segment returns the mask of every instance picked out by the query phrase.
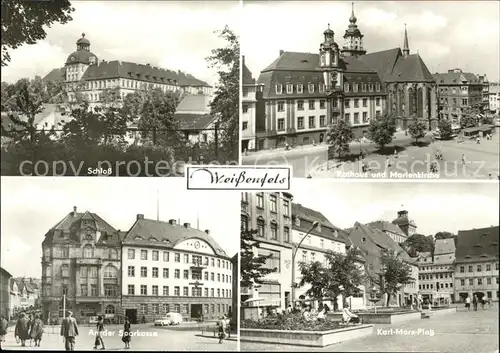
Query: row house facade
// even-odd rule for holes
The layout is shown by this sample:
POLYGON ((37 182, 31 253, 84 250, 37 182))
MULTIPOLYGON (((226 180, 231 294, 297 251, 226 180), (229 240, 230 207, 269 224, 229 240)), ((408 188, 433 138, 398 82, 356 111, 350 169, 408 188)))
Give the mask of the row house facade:
POLYGON ((357 20, 353 11, 348 29, 344 35, 344 45, 341 50, 334 37, 334 31, 329 27, 323 32, 324 40, 320 45, 319 53, 287 52, 280 50, 278 58, 261 72, 257 83, 263 86, 261 108, 257 110, 256 125, 257 149, 275 148, 286 144, 299 145, 325 142, 328 125, 342 118, 351 125, 356 137, 361 138, 367 135, 369 122, 386 113, 394 116, 398 129, 406 129, 409 119, 416 118, 423 120, 429 128, 436 125, 437 118, 436 83, 419 54, 410 54, 406 29, 404 49, 398 48, 367 54, 363 44, 363 36, 357 27, 357 20))
POLYGON ((460 126, 462 115, 465 109, 474 106, 480 107, 481 111, 484 111, 483 102, 483 93, 484 89, 483 80, 474 74, 465 72, 458 68, 456 69, 451 69, 446 73, 437 73, 434 75, 439 91, 439 118, 451 121, 453 125, 460 126))
POLYGON ((291 266, 293 245, 292 240, 292 195, 286 192, 272 193, 251 193, 243 192, 241 202, 241 230, 257 230, 255 238, 260 244, 258 248, 253 249, 256 256, 264 255, 268 256, 264 268, 276 269, 276 271, 267 275, 262 284, 255 284, 250 287, 241 287, 240 292, 242 304, 253 299, 260 299, 249 305, 270 306, 283 310, 291 304, 291 266))
POLYGON ((166 222, 144 218, 144 215, 140 214, 122 242, 122 303, 124 314, 130 318, 132 322, 140 320, 144 317, 148 323, 171 312, 181 313, 184 319, 216 319, 224 314, 231 315, 232 311, 233 279, 233 265, 231 259, 212 238, 209 230, 202 231, 191 227, 189 223, 178 224, 176 220, 172 219, 166 222))
POLYGON ((486 228, 458 231, 457 242, 456 257, 454 278, 455 280, 455 300, 462 302, 468 297, 475 295, 481 299, 499 301, 499 226, 493 226, 486 228))
POLYGON ((12 276, 7 270, 0 266, 0 315, 4 315, 7 320, 9 320, 11 316, 11 280, 12 276))
POLYGON ((240 114, 241 128, 241 152, 256 150, 256 133, 257 115, 258 117, 257 109, 262 108, 262 105, 257 103, 262 99, 262 85, 259 85, 253 77, 251 72, 245 64, 245 56, 242 56, 242 110, 240 114))

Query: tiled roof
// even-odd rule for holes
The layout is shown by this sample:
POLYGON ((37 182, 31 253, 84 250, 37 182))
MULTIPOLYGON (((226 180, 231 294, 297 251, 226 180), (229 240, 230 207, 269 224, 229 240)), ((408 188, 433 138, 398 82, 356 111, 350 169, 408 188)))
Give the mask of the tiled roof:
POLYGON ((435 82, 441 85, 450 85, 477 84, 481 84, 477 76, 472 73, 456 72, 450 72, 448 73, 438 73, 434 74, 435 82))
POLYGON ((178 119, 180 126, 180 130, 201 130, 207 128, 216 118, 209 114, 195 114, 179 113, 175 113, 175 117, 178 119))
POLYGON ((87 64, 87 65, 91 63, 90 60, 91 57, 97 58, 96 55, 89 51, 85 50, 77 50, 69 55, 66 61, 66 64, 71 64, 80 63, 87 64))
POLYGON ((435 241, 435 244, 434 255, 446 254, 455 253, 456 248, 455 247, 455 242, 453 238, 449 238, 447 239, 439 239, 435 241))
POLYGON ((96 65, 90 65, 87 69, 82 77, 83 80, 89 80, 119 78, 126 78, 157 83, 184 86, 196 86, 211 87, 205 82, 200 80, 189 74, 179 71, 176 72, 152 66, 115 60, 116 61, 101 61, 96 65))
POLYGON ((402 236, 406 236, 406 235, 401 229, 398 225, 385 221, 374 221, 376 222, 371 222, 367 224, 370 227, 378 229, 383 231, 387 231, 398 234, 402 236))
POLYGON ((412 54, 405 58, 402 54, 400 48, 396 48, 387 50, 366 54, 358 58, 369 67, 377 71, 383 81, 388 82, 434 82, 434 78, 426 66, 419 54, 412 54))
POLYGON ((248 84, 255 84, 255 80, 252 76, 252 74, 251 72, 245 64, 243 64, 242 69, 242 81, 243 85, 248 84))
POLYGON ((57 68, 50 71, 42 80, 45 82, 50 82, 48 81, 57 82, 61 82, 65 81, 66 69, 65 67, 61 68, 57 68))
MULTIPOLYGON (((383 249, 391 250, 400 255, 405 262, 412 264, 416 263, 406 252, 406 251, 397 244, 390 236, 386 234, 382 231, 378 229, 356 222, 354 228, 351 229, 350 238, 352 233, 358 231, 370 238, 371 240, 378 248, 383 249)), ((359 239, 356 240, 360 243, 354 245, 361 246, 369 246, 369 242, 361 243, 359 239)))
MULTIPOLYGON (((319 85, 323 85, 324 78, 319 63, 319 54, 295 52, 283 52, 274 62, 262 71, 257 82, 264 85, 263 97, 268 98, 300 98, 317 97, 323 95, 326 97, 326 93, 319 93, 319 85), (286 85, 288 83, 299 84, 303 84, 303 93, 296 93, 296 89, 294 89, 294 94, 276 94, 275 89, 276 84, 286 85), (311 83, 315 85, 315 89, 313 93, 309 93, 307 85, 311 83)), ((366 65, 356 57, 348 56, 340 60, 340 68, 344 70, 344 80, 348 83, 356 82, 371 83, 381 83, 376 71, 366 65)), ((363 95, 380 95, 386 92, 363 92, 363 95)), ((349 91, 346 95, 358 95, 361 93, 349 91)), ((286 86, 283 91, 286 92, 286 86)))
POLYGON ((298 227, 294 220, 292 224, 293 229, 296 229, 305 232, 310 232, 313 222, 318 222, 321 226, 321 232, 314 228, 310 233, 318 236, 344 243, 346 242, 347 233, 340 228, 332 224, 321 212, 313 210, 296 203, 292 203, 292 215, 294 219, 298 217, 300 220, 300 224, 298 227))
POLYGON ((498 262, 499 250, 499 227, 497 226, 492 227, 468 230, 463 230, 459 231, 457 236, 456 257, 456 262, 472 262, 496 259, 498 262))
POLYGON ((176 109, 177 113, 201 112, 205 113, 209 113, 211 108, 210 109, 210 104, 212 97, 208 95, 200 94, 185 94, 181 99, 176 109))
POLYGON ((140 245, 152 244, 151 238, 155 238, 154 244, 158 246, 164 246, 168 248, 173 248, 179 243, 185 240, 192 239, 199 239, 208 243, 212 248, 216 255, 229 258, 225 251, 215 241, 210 235, 203 231, 182 225, 173 225, 167 222, 145 219, 138 219, 131 228, 123 241, 123 244, 128 245, 140 245), (142 239, 137 239, 138 236, 142 239))
POLYGON ((1 271, 3 275, 9 278, 13 277, 12 276, 9 272, 2 267, 0 267, 0 273, 1 271))
MULTIPOLYGON (((41 245, 50 245, 54 242, 55 234, 62 232, 68 232, 70 235, 70 240, 79 242, 79 238, 72 238, 73 234, 72 230, 81 229, 82 227, 82 220, 89 220, 93 221, 90 225, 84 226, 102 232, 101 238, 97 242, 102 243, 105 239, 108 243, 114 239, 106 239, 103 237, 117 234, 117 230, 112 227, 99 216, 96 214, 87 211, 83 213, 78 213, 71 212, 60 221, 46 233, 45 238, 41 245)), ((116 237, 115 242, 119 243, 118 237, 116 237)))

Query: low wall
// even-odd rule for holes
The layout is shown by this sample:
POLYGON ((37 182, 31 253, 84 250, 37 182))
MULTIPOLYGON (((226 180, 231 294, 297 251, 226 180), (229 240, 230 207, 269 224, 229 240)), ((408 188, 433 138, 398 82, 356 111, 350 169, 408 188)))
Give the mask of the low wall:
POLYGON ((424 313, 430 316, 436 316, 448 314, 457 312, 457 308, 455 307, 451 308, 439 309, 426 310, 423 310, 424 313))
MULTIPOLYGON (((356 313, 362 320, 363 324, 392 324, 404 322, 421 318, 421 313, 417 311, 407 311, 403 312, 394 312, 368 313, 364 312, 356 313)), ((341 320, 342 316, 342 313, 334 313, 328 315, 334 320, 341 320)))
POLYGON ((364 325, 351 326, 334 330, 324 331, 302 331, 251 329, 240 328, 240 341, 259 342, 282 344, 317 347, 322 347, 350 340, 372 335, 373 333, 373 325, 364 325))

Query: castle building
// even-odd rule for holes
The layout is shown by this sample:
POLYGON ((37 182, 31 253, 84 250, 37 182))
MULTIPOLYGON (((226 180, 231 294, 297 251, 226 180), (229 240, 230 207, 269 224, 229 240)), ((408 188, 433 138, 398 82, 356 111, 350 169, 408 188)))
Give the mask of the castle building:
MULTIPOLYGON (((439 89, 439 115, 441 119, 449 120, 455 125, 460 125, 463 112, 466 108, 476 106, 481 112, 485 111, 483 104, 483 89, 484 91, 483 79, 472 73, 463 72, 461 69, 452 69, 445 73, 436 73, 434 76, 439 89)), ((486 92, 486 97, 489 97, 486 92)))
POLYGON ((335 41, 334 32, 329 25, 323 34, 324 39, 320 46, 319 53, 287 52, 280 50, 279 57, 261 72, 257 83, 264 86, 262 98, 263 109, 258 109, 255 124, 257 139, 256 150, 274 148, 285 144, 298 145, 324 142, 328 125, 338 119, 343 119, 350 123, 357 137, 367 136, 369 121, 387 113, 393 116, 399 129, 406 129, 410 119, 415 118, 423 120, 429 128, 436 125, 436 83, 419 54, 410 54, 408 35, 405 28, 404 49, 397 48, 368 54, 363 42, 363 35, 359 29, 353 9, 348 28, 344 35, 344 44, 341 50, 335 41))
POLYGON ((99 60, 97 55, 91 52, 91 43, 85 36, 82 32, 82 37, 76 41, 76 50, 68 56, 63 68, 54 69, 42 80, 46 82, 53 81, 65 83, 68 93, 68 99, 76 100, 76 88, 79 87, 79 91, 88 102, 91 107, 97 106, 103 102, 103 92, 108 89, 114 88, 118 89, 118 96, 123 99, 128 94, 147 87, 158 88, 165 92, 169 91, 183 93, 213 95, 213 89, 209 84, 181 71, 173 71, 146 64, 139 64, 117 60, 111 61, 99 60))
POLYGON ((76 207, 45 234, 45 238, 42 243, 42 293, 41 300, 43 308, 43 317, 47 320, 62 318, 64 309, 73 311, 76 318, 82 322, 88 322, 89 317, 104 314, 110 319, 121 313, 120 302, 120 242, 123 234, 111 226, 96 214, 87 211, 79 213, 76 207))
POLYGON ((232 276, 233 276, 231 259, 211 237, 209 230, 201 231, 191 227, 189 223, 179 224, 173 219, 166 222, 147 219, 141 213, 123 239, 121 252, 122 260, 122 305, 124 314, 134 323, 145 317, 148 323, 164 316, 170 312, 180 313, 184 319, 215 319, 224 314, 232 314, 232 276))

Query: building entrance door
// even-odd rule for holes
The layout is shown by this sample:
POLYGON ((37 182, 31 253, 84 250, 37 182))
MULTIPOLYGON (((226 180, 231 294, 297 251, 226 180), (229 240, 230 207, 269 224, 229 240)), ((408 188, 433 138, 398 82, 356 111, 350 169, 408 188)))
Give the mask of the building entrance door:
POLYGON ((129 319, 131 324, 137 324, 137 309, 127 309, 125 310, 125 314, 129 319))
POLYGON ((202 315, 202 304, 191 304, 191 318, 200 319, 201 319, 202 315))

